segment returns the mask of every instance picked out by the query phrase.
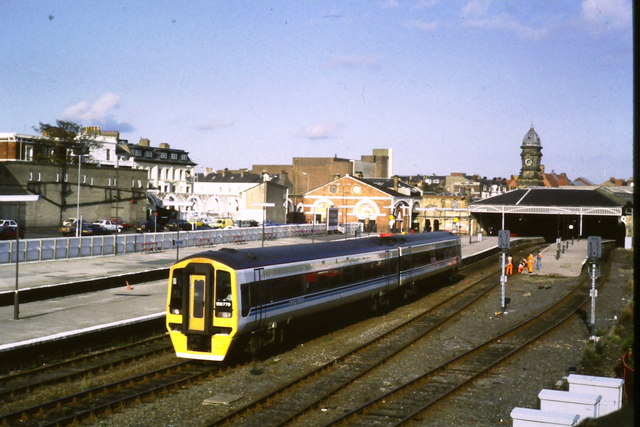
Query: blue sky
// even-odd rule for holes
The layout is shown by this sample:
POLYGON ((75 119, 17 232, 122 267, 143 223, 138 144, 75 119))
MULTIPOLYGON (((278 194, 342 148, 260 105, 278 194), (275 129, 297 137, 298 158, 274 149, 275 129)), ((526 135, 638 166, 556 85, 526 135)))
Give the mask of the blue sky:
POLYGON ((520 167, 520 143, 532 124, 541 138, 546 171, 565 172, 570 178, 585 177, 598 184, 612 176, 632 177, 632 29, 630 0, 458 1, 454 0, 394 1, 53 1, 0 0, 0 93, 4 101, 0 121, 0 132, 35 133, 31 127, 61 119, 121 132, 131 143, 149 137, 153 146, 163 142, 190 152, 191 158, 202 167, 235 169, 260 164, 291 164, 292 157, 341 157, 358 159, 375 148, 393 148, 395 174, 467 172, 489 177, 518 175, 520 167))

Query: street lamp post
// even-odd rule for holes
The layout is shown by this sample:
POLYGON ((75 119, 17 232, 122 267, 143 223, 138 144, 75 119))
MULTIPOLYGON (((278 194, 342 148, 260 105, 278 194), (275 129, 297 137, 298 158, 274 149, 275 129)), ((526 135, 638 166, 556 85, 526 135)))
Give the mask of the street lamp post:
POLYGON ((262 247, 264 247, 265 236, 265 232, 266 212, 266 208, 269 207, 274 207, 276 203, 253 203, 252 205, 256 207, 262 207, 263 209, 262 233, 262 247))
POLYGON ((81 234, 81 230, 82 224, 80 218, 80 198, 81 176, 81 170, 82 154, 73 154, 72 152, 71 156, 78 157, 78 168, 77 191, 77 200, 76 223, 76 237, 79 237, 81 234))
POLYGON ((20 248, 20 228, 19 224, 20 214, 20 202, 38 201, 39 197, 38 195, 20 195, 12 196, 8 195, 6 196, 0 196, 0 202, 17 202, 16 234, 16 245, 15 249, 16 259, 15 280, 14 301, 14 320, 19 320, 19 270, 20 248))

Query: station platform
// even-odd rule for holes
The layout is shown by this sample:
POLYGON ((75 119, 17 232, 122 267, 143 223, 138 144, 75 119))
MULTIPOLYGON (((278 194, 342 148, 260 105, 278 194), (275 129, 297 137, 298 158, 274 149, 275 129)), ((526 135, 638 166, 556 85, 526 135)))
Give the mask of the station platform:
MULTIPOLYGON (((18 320, 14 320, 14 306, 0 307, 0 355, 19 349, 34 347, 47 342, 67 339, 98 331, 164 318, 167 284, 165 279, 142 283, 122 283, 118 286, 110 289, 20 304, 18 320)), ((176 250, 169 250, 158 253, 143 253, 64 260, 23 263, 19 264, 19 289, 56 285, 98 276, 111 276, 126 272, 143 271, 151 269, 167 268, 176 261, 176 250)), ((586 253, 586 240, 568 247, 559 261, 555 261, 555 248, 542 243, 540 248, 545 256, 542 270, 534 274, 579 275, 586 253)), ((497 237, 485 237, 480 241, 469 242, 469 238, 461 237, 463 260, 487 252, 495 252, 497 248, 497 237)), ((0 269, 0 290, 15 290, 15 265, 2 265, 0 269)), ((288 238, 275 241, 265 241, 264 246, 287 245, 301 243, 310 243, 310 239, 288 238)), ((240 245, 226 244, 204 249, 219 249, 223 247, 248 248, 262 246, 261 240, 240 245)), ((203 251, 203 248, 180 248, 179 258, 203 251)))

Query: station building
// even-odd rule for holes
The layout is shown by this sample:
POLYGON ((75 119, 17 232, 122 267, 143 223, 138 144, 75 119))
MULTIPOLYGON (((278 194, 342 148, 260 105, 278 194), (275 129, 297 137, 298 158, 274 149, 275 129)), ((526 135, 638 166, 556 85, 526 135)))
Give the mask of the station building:
POLYGON ((419 212, 421 195, 411 191, 403 191, 396 179, 396 188, 388 188, 375 180, 351 176, 347 174, 329 182, 304 194, 304 206, 305 222, 315 224, 327 222, 327 208, 338 208, 338 223, 348 223, 359 222, 365 232, 407 232, 418 227, 415 221, 419 212))

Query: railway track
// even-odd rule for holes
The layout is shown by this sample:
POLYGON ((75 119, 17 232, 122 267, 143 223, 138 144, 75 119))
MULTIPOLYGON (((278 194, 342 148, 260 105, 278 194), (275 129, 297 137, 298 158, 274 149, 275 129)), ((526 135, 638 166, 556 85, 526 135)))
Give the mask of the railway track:
MULTIPOLYGON (((445 301, 387 333, 370 341, 349 353, 337 358, 326 364, 233 411, 222 418, 211 421, 209 425, 311 425, 315 422, 305 418, 317 418, 318 409, 353 383, 363 380, 384 365, 393 363, 394 358, 419 341, 428 340, 430 333, 444 328, 446 323, 452 320, 480 298, 498 286, 497 273, 476 281, 445 301)), ((579 285, 564 297, 562 301, 545 310, 536 321, 529 319, 510 330, 510 335, 501 334, 479 347, 485 349, 479 357, 481 350, 475 349, 454 357, 435 370, 428 378, 435 378, 437 372, 464 371, 464 367, 456 368, 451 364, 469 360, 474 354, 472 365, 483 367, 476 376, 471 376, 463 382, 442 378, 445 384, 461 383, 450 390, 452 392, 555 327, 576 312, 585 303, 585 286, 579 285), (520 336, 524 341, 517 345, 518 341, 512 336, 520 336), (493 355, 503 356, 496 360, 493 355)), ((389 424, 389 419, 365 420, 360 423, 356 418, 345 420, 336 419, 326 425, 336 423, 370 425, 377 423, 389 424)), ((386 402, 387 394, 374 401, 386 402)), ((385 413, 385 402, 380 412, 385 413)), ((406 416, 416 415, 411 413, 406 416)))
POLYGON ((441 303, 403 323, 399 326, 318 368, 314 369, 223 417, 212 422, 211 425, 230 425, 241 424, 270 426, 290 423, 345 387, 374 370, 451 320, 466 308, 498 286, 498 275, 495 271, 464 285, 462 289, 441 303))
POLYGON ((208 376, 218 369, 210 365, 183 361, 168 366, 113 382, 47 401, 0 416, 0 425, 14 425, 18 423, 25 426, 42 426, 65 425, 80 422, 91 417, 124 404, 164 390, 208 376))
POLYGON ((79 356, 58 361, 29 369, 16 371, 6 375, 0 376, 0 401, 7 402, 25 393, 47 385, 66 382, 102 371, 110 370, 118 366, 137 362, 164 353, 170 353, 172 349, 166 334, 147 338, 124 345, 106 349, 79 356))
POLYGON ((435 404, 449 395, 459 390, 468 383, 486 373, 492 368, 537 340, 572 316, 588 301, 589 295, 585 280, 562 299, 538 315, 522 322, 517 325, 468 351, 455 356, 433 369, 413 380, 401 385, 350 411, 339 418, 331 420, 327 425, 399 425, 412 421, 420 422, 419 416, 435 404))

